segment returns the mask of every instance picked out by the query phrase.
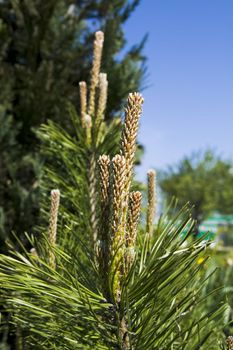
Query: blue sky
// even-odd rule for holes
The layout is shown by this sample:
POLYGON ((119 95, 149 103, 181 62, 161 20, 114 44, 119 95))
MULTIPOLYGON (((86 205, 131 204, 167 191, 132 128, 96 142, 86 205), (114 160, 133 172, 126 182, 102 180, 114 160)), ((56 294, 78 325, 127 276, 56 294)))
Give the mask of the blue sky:
POLYGON ((143 91, 145 102, 139 138, 140 142, 145 146, 145 154, 141 166, 138 170, 138 178, 144 181, 147 168, 161 169, 176 162, 193 151, 209 147, 213 148, 224 157, 232 158, 233 141, 233 0, 141 0, 141 3, 125 25, 125 31, 128 44, 131 45, 139 41, 146 32, 150 35, 144 51, 148 59, 148 76, 147 83, 149 87, 143 91))

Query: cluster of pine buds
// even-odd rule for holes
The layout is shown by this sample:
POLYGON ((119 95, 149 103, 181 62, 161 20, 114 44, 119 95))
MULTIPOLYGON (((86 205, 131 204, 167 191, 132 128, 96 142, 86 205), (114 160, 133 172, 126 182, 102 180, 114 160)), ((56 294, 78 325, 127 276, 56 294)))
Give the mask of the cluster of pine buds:
POLYGON ((82 126, 86 129, 87 133, 87 139, 90 144, 91 138, 91 130, 92 126, 100 123, 104 118, 104 113, 106 108, 108 89, 107 73, 100 73, 102 53, 103 49, 104 37, 104 33, 100 31, 95 33, 94 47, 93 50, 93 60, 92 64, 90 84, 89 89, 89 97, 88 94, 87 83, 84 81, 79 82, 80 102, 80 111, 82 126), (98 100, 96 104, 96 98, 97 88, 98 90, 98 100))
MULTIPOLYGON (((108 155, 101 155, 97 160, 95 152, 90 153, 89 176, 90 215, 91 226, 93 234, 93 248, 104 284, 104 279, 109 273, 113 273, 113 293, 116 301, 120 301, 122 283, 122 279, 129 271, 135 259, 137 234, 140 215, 142 196, 139 191, 131 191, 137 136, 140 118, 142 112, 143 98, 138 92, 129 94, 125 111, 125 119, 123 124, 120 145, 120 152, 111 159, 108 155), (99 171, 99 189, 98 191, 96 171, 97 167, 99 171), (97 209, 100 203, 100 215, 97 209)), ((108 86, 107 75, 100 72, 104 35, 101 31, 95 34, 93 60, 89 90, 89 96, 86 81, 79 82, 80 96, 80 111, 82 127, 86 130, 87 146, 93 143, 91 130, 95 127, 95 133, 103 120, 106 107, 108 86), (98 100, 96 105, 96 95, 98 100)), ((60 195, 59 190, 52 190, 51 195, 51 203, 49 233, 49 242, 52 247, 56 246, 57 220, 60 195)), ((148 196, 147 231, 151 234, 155 210, 155 171, 148 171, 148 196)), ((55 268, 55 256, 52 248, 49 252, 49 265, 55 268)))
MULTIPOLYGON (((136 141, 140 116, 142 111, 143 97, 138 93, 131 93, 128 98, 127 106, 125 110, 125 119, 122 130, 121 141, 120 154, 118 154, 110 161, 109 157, 105 155, 99 156, 99 170, 101 202, 105 204, 108 208, 108 217, 106 217, 106 212, 103 216, 105 221, 104 224, 109 226, 106 233, 105 242, 101 242, 100 246, 106 246, 107 241, 109 245, 107 259, 110 259, 104 266, 111 266, 111 271, 115 274, 113 280, 113 286, 115 298, 118 302, 120 300, 121 288, 121 281, 123 276, 130 268, 134 260, 136 239, 137 235, 137 228, 139 220, 142 195, 139 191, 134 192, 130 192, 132 177, 132 173, 136 149, 136 141)), ((103 239, 102 233, 104 225, 101 224, 100 236, 100 240, 103 239)), ((99 255, 103 258, 103 253, 99 255)))
POLYGON ((93 48, 93 57, 89 90, 87 87, 87 83, 83 81, 79 82, 80 100, 80 107, 81 123, 86 133, 86 142, 90 150, 91 155, 90 158, 90 164, 88 165, 89 171, 89 187, 90 209, 90 216, 92 235, 92 244, 95 251, 97 248, 97 228, 98 224, 97 211, 97 195, 98 195, 96 178, 97 172, 97 156, 93 150, 98 144, 100 137, 100 132, 104 119, 104 115, 106 107, 108 91, 108 87, 107 74, 100 72, 104 40, 104 33, 98 30, 95 34, 95 38, 93 48))

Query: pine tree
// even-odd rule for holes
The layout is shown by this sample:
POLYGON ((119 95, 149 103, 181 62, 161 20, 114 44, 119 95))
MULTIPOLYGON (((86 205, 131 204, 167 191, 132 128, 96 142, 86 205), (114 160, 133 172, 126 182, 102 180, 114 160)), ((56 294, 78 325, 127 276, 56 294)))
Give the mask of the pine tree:
POLYGON ((146 227, 139 224, 142 194, 132 189, 133 172, 135 160, 137 132, 142 111, 143 99, 139 93, 130 93, 126 104, 124 122, 121 127, 117 121, 106 123, 103 118, 107 93, 107 77, 100 73, 100 63, 103 44, 103 32, 97 32, 94 44, 94 55, 90 85, 80 83, 81 110, 79 116, 71 109, 71 116, 77 135, 73 136, 53 123, 43 127, 44 139, 49 139, 47 150, 52 156, 59 152, 57 164, 67 170, 66 176, 61 172, 49 172, 50 179, 62 190, 52 190, 48 229, 41 237, 29 236, 33 248, 29 253, 26 248, 21 254, 12 248, 11 256, 0 254, 0 275, 2 286, 2 300, 12 318, 12 324, 21 332, 24 349, 89 349, 124 350, 181 349, 185 350, 206 349, 218 350, 224 338, 221 330, 226 304, 213 305, 209 311, 204 308, 209 295, 204 295, 207 281, 203 273, 209 243, 200 239, 195 240, 189 239, 195 226, 187 204, 174 218, 165 213, 155 226, 156 199, 155 172, 148 171, 148 199, 146 227), (114 136, 120 134, 118 148, 114 136), (76 212, 71 210, 72 204, 76 206, 76 212))
MULTIPOLYGON (((8 130, 10 140, 14 138, 15 146, 11 150, 12 158, 4 158, 1 170, 1 204, 1 225, 0 229, 1 237, 5 237, 11 230, 16 230, 18 233, 31 230, 38 215, 38 184, 42 160, 38 158, 38 148, 39 142, 35 134, 38 127, 48 119, 59 122, 60 125, 67 125, 66 114, 67 101, 72 102, 78 109, 77 94, 78 82, 83 80, 87 81, 87 76, 91 63, 91 54, 93 34, 93 29, 96 25, 106 31, 105 49, 103 53, 103 63, 105 72, 109 73, 110 98, 107 116, 112 117, 118 113, 122 103, 129 91, 137 89, 141 85, 144 74, 144 58, 141 53, 142 49, 142 44, 133 47, 119 59, 115 56, 126 46, 122 26, 137 5, 139 0, 132 1, 124 0, 113 2, 104 0, 80 1, 56 0, 58 1, 36 0, 22 1, 4 0, 0 3, 0 76, 1 90, 0 94, 1 110, 5 108, 6 117, 1 125, 3 129, 8 129, 8 120, 12 120, 13 127, 8 130), (14 160, 14 172, 9 171, 14 160)), ((9 149, 8 139, 0 142, 3 150, 9 149)))

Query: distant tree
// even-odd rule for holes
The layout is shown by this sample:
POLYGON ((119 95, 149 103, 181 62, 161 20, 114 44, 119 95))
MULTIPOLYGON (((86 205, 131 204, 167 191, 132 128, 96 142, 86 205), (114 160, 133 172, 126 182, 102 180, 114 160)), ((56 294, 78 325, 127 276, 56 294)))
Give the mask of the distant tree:
POLYGON ((215 190, 217 199, 216 204, 217 204, 216 209, 217 210, 221 213, 226 214, 233 214, 233 166, 232 162, 219 161, 216 163, 216 167, 215 169, 217 177, 216 185, 216 189, 215 190))
POLYGON ((208 149, 207 151, 194 153, 194 154, 181 160, 175 167, 169 167, 167 171, 161 172, 160 177, 160 186, 163 192, 165 198, 168 202, 174 197, 178 199, 178 209, 189 202, 193 205, 192 213, 193 217, 196 221, 196 234, 201 221, 204 219, 213 211, 218 211, 225 214, 229 213, 233 213, 233 175, 231 162, 225 161, 220 158, 208 149))
POLYGON ((30 231, 38 215, 38 179, 40 175, 41 161, 38 157, 38 148, 39 142, 35 134, 38 127, 49 118, 63 125, 69 123, 66 117, 67 101, 71 101, 78 108, 78 81, 87 80, 89 68, 91 64, 93 33, 97 27, 105 32, 105 45, 103 55, 103 72, 108 73, 109 87, 109 103, 106 115, 110 118, 118 113, 126 97, 130 91, 138 90, 142 83, 145 71, 144 66, 145 59, 142 53, 144 40, 120 56, 116 56, 125 46, 126 42, 122 26, 138 4, 139 0, 108 1, 104 0, 81 0, 77 1, 59 0, 32 0, 24 1, 2 0, 0 4, 0 79, 1 89, 0 93, 1 127, 2 131, 0 143, 4 155, 1 159, 0 180, 0 236, 2 240, 11 229, 19 232, 30 231))

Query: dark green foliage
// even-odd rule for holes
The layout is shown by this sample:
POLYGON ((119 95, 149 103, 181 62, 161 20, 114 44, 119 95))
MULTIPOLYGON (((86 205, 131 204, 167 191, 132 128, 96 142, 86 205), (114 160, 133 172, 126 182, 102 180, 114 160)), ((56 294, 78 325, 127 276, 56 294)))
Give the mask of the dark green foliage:
MULTIPOLYGON (((94 151, 96 161, 101 154, 108 154, 112 156, 119 151, 119 143, 121 127, 120 119, 116 118, 109 123, 103 123, 101 127, 101 133, 100 142, 95 145, 88 145, 85 131, 81 124, 81 120, 74 108, 70 105, 67 112, 67 121, 72 120, 74 136, 72 136, 58 125, 52 122, 42 125, 38 134, 43 143, 42 151, 47 161, 45 165, 44 174, 41 184, 43 189, 44 196, 41 202, 45 216, 48 220, 47 199, 51 188, 57 188, 61 191, 62 199, 60 210, 63 224, 66 223, 70 226, 73 225, 71 230, 77 233, 69 233, 70 239, 76 241, 77 237, 91 249, 91 240, 92 234, 90 222, 91 219, 89 179, 90 175, 90 157, 94 151)), ((76 248, 82 250, 81 245, 76 248)), ((98 172, 95 170, 96 176, 98 172)))
POLYGON ((28 222, 32 222, 37 211, 38 195, 37 181, 39 180, 34 176, 40 172, 40 163, 37 156, 34 159, 29 155, 22 153, 22 149, 18 144, 16 137, 18 130, 17 125, 14 125, 13 117, 8 112, 8 108, 5 108, 4 105, 0 105, 0 121, 1 125, 0 140, 0 150, 1 154, 0 167, 0 175, 1 179, 0 184, 0 196, 1 200, 0 211, 0 234, 1 250, 4 250, 4 240, 8 237, 4 227, 18 227, 20 232, 23 232, 28 226, 28 222))
MULTIPOLYGON (((204 295, 206 282, 202 276, 202 265, 197 264, 198 257, 202 257, 207 248, 206 244, 199 240, 194 243, 186 237, 182 242, 181 238, 184 229, 186 233, 188 228, 190 232, 193 225, 188 208, 184 208, 180 214, 170 222, 164 216, 160 221, 156 229, 155 236, 151 245, 141 232, 144 243, 142 247, 138 241, 138 251, 136 260, 128 276, 125 280, 120 305, 114 304, 106 298, 95 264, 86 251, 90 267, 88 273, 82 262, 79 255, 71 255, 58 247, 55 250, 57 265, 56 271, 46 263, 48 250, 53 248, 49 246, 45 236, 40 242, 32 242, 36 247, 39 257, 35 257, 25 251, 23 254, 15 253, 11 256, 0 256, 0 274, 7 307, 13 314, 13 324, 20 324, 21 331, 27 335, 24 339, 24 349, 83 349, 126 349, 120 341, 119 335, 122 325, 119 323, 123 315, 127 321, 127 327, 130 345, 127 349, 158 349, 164 350, 171 349, 193 350, 198 349, 219 349, 222 342, 221 325, 223 321, 223 311, 228 309, 221 304, 212 306, 207 313, 205 310, 209 295, 204 295)), ((77 235, 72 230, 65 228, 58 234, 62 242, 66 236, 67 229, 70 235, 77 235)))
POLYGON ((5 157, 0 181, 2 190, 0 195, 1 209, 1 234, 3 239, 12 229, 20 233, 26 230, 31 231, 38 217, 38 199, 34 194, 39 192, 37 186, 40 175, 40 161, 37 155, 39 142, 35 134, 38 127, 48 119, 56 121, 61 125, 67 125, 66 111, 67 101, 71 101, 74 105, 78 106, 78 91, 77 87, 80 80, 88 80, 88 74, 91 64, 93 33, 95 27, 104 30, 106 42, 104 50, 103 69, 109 76, 110 96, 107 116, 111 117, 119 112, 122 103, 129 91, 135 90, 141 85, 144 74, 144 64, 145 58, 141 55, 142 44, 131 49, 121 57, 117 56, 125 46, 125 41, 122 25, 128 19, 138 2, 125 0, 113 2, 104 0, 96 1, 80 1, 74 2, 63 0, 34 0, 24 1, 2 0, 0 4, 0 81, 1 85, 0 100, 3 105, 5 116, 1 128, 8 131, 7 140, 1 141, 1 147, 6 151, 12 138, 15 145, 10 151, 11 155, 5 157), (8 173, 10 167, 14 167, 14 180, 10 179, 8 173), (4 193, 7 183, 7 197, 4 193), (10 129, 8 120, 12 122, 10 129))
MULTIPOLYGON (((37 256, 30 253, 22 246, 23 252, 19 253, 12 249, 10 256, 0 255, 0 273, 2 300, 14 326, 22 334, 23 349, 78 349, 89 350, 93 348, 107 350, 169 350, 189 350, 206 349, 217 350, 224 347, 224 337, 222 329, 230 311, 220 297, 218 302, 211 303, 218 290, 209 289, 209 280, 203 271, 209 252, 209 243, 201 238, 194 241, 190 238, 194 228, 194 222, 191 217, 190 209, 187 205, 176 215, 166 212, 155 226, 151 238, 143 227, 140 228, 134 248, 136 255, 130 270, 125 271, 121 259, 113 266, 118 249, 108 264, 103 264, 102 256, 92 243, 93 229, 91 222, 89 163, 94 153, 96 157, 102 152, 113 154, 117 150, 120 128, 116 121, 112 121, 109 125, 102 123, 100 139, 96 128, 92 128, 92 143, 88 142, 85 131, 80 124, 80 118, 72 108, 70 114, 77 136, 72 136, 52 122, 42 127, 40 134, 45 142, 45 149, 52 162, 47 172, 48 183, 58 187, 62 190, 61 207, 56 247, 49 244, 49 234, 46 233, 39 237, 29 237, 32 246, 36 248, 37 256), (116 297, 114 280, 119 277, 120 270, 120 299, 116 297), (48 258, 52 251, 56 256, 56 267, 50 266, 48 258)), ((97 199, 96 215, 99 228, 107 233, 110 244, 115 237, 111 237, 111 211, 107 217, 101 217, 97 199)), ((103 243, 101 237, 97 247, 102 251, 103 243)), ((123 258, 129 253, 125 242, 123 258)), ((96 180, 96 191, 100 186, 100 180, 96 180)))
MULTIPOLYGON (((61 201, 57 235, 54 212, 50 210, 50 224, 53 217, 53 231, 46 229, 48 221, 40 223, 40 235, 25 236, 36 251, 29 251, 21 240, 15 237, 19 249, 14 249, 14 244, 10 245, 8 255, 0 254, 0 270, 1 306, 10 316, 11 325, 15 330, 18 349, 103 350, 198 350, 224 348, 223 324, 228 308, 220 297, 218 302, 208 304, 210 294, 218 291, 208 290, 208 280, 203 272, 205 261, 209 254, 209 243, 200 239, 193 241, 190 237, 195 226, 189 208, 186 204, 178 214, 167 213, 162 216, 150 234, 142 227, 137 231, 137 221, 133 221, 135 208, 129 199, 132 194, 131 171, 134 161, 137 128, 143 100, 139 93, 130 94, 125 115, 127 119, 124 124, 120 143, 121 124, 117 118, 103 122, 103 115, 77 115, 75 107, 71 104, 65 106, 62 94, 67 91, 59 81, 57 93, 58 100, 53 99, 53 84, 49 86, 49 91, 45 89, 47 95, 40 99, 32 117, 35 130, 42 120, 50 116, 53 120, 43 124, 37 134, 43 142, 43 154, 46 158, 46 169, 42 183, 44 195, 43 203, 44 219, 48 218, 48 190, 55 187, 61 189, 61 201), (107 184, 107 198, 104 203, 101 188, 105 180, 98 178, 98 157, 103 153, 112 156, 119 153, 111 162, 107 184), (51 115, 43 115, 45 104, 51 102, 51 115), (42 117, 40 121, 36 118, 41 108, 42 117), (136 223, 136 232, 132 230, 136 223), (97 239, 92 239, 97 232, 97 239), (88 121, 84 123, 82 117, 88 121)), ((22 152, 18 157, 34 155, 35 150, 30 140, 32 129, 17 116, 17 108, 27 109, 32 102, 31 97, 38 92, 37 87, 45 81, 34 78, 44 72, 47 77, 48 72, 41 62, 48 52, 48 44, 53 45, 65 36, 65 29, 55 41, 53 35, 46 37, 46 31, 38 29, 54 25, 60 27, 60 21, 68 21, 70 26, 74 25, 74 18, 69 16, 58 16, 49 22, 45 15, 61 11, 65 6, 64 2, 41 2, 11 2, 17 7, 23 6, 25 25, 19 28, 28 30, 24 38, 31 43, 30 49, 22 40, 22 48, 28 52, 26 68, 32 62, 29 75, 25 75, 31 82, 30 89, 23 96, 21 88, 12 99, 12 118, 6 119, 9 126, 14 120, 18 128, 14 137, 6 137, 8 128, 2 138, 13 144, 20 141, 24 129, 28 142, 16 148, 22 152), (43 11, 44 16, 37 16, 35 11, 43 11), (36 30, 31 24, 36 24, 36 30)), ((102 14, 107 20, 100 24, 108 26, 109 39, 118 38, 108 54, 111 64, 109 68, 110 89, 114 63, 111 59, 121 46, 122 34, 118 26, 109 25, 115 21, 120 23, 128 17, 132 9, 125 7, 126 1, 117 1, 113 4, 108 1, 79 1, 79 19, 94 18, 102 14)), ((85 78, 85 71, 90 64, 90 38, 85 22, 78 21, 77 47, 81 48, 79 39, 86 44, 84 50, 88 55, 83 72, 84 76, 69 76, 71 84, 85 78)), ((117 114, 119 107, 115 108, 110 96, 111 107, 107 111, 108 117, 117 114)), ((57 66, 51 69, 64 68, 63 74, 73 65, 62 66, 63 62, 57 61, 57 66)), ((122 64, 130 75, 125 82, 129 85, 131 75, 130 70, 133 65, 122 64)), ((6 332, 4 316, 1 329, 6 332)), ((77 92, 68 97, 77 99, 77 92)), ((124 96, 118 95, 118 104, 124 96)), ((76 41, 72 48, 76 53, 76 41)), ((97 86, 97 101, 100 93, 97 86)), ((23 65, 20 60, 16 68, 23 65)), ((122 84, 119 91, 125 91, 122 84)), ((27 177, 22 178, 29 184, 27 177)), ((141 198, 138 191, 136 198, 141 198)), ((3 116, 7 107, 3 108, 3 116)), ((137 0, 131 6, 136 6, 137 0)))

